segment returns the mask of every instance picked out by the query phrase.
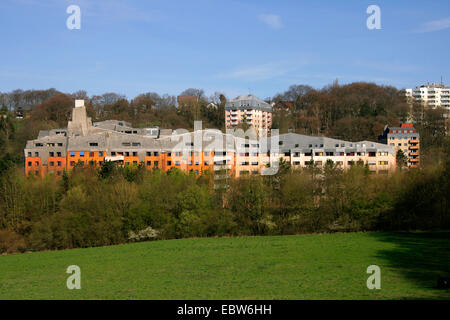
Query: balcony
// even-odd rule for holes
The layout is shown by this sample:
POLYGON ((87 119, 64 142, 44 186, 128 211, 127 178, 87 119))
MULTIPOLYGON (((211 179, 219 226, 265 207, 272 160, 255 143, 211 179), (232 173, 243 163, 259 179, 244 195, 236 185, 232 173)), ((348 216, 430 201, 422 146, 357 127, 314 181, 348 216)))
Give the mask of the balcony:
POLYGON ((215 163, 214 167, 214 171, 226 170, 230 170, 232 167, 232 166, 228 164, 229 165, 225 164, 217 165, 215 163))
POLYGON ((412 144, 417 144, 421 141, 414 139, 416 140, 409 140, 409 143, 412 144))
POLYGON ((418 163, 420 161, 419 158, 412 158, 408 160, 413 163, 418 163))
POLYGON ((413 145, 409 146, 409 149, 412 150, 418 150, 419 148, 419 146, 417 145, 413 145))
POLYGON ((411 156, 417 156, 421 155, 417 152, 412 152, 408 154, 411 156))

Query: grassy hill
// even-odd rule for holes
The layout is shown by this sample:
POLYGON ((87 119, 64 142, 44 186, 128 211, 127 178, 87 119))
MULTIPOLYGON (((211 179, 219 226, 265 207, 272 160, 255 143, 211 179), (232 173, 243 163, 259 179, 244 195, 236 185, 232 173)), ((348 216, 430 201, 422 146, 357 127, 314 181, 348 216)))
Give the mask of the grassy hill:
POLYGON ((0 256, 0 299, 6 299, 383 299, 450 298, 450 291, 434 289, 438 276, 450 276, 450 232, 432 233, 360 233, 265 237, 191 239, 159 241, 104 247, 0 256), (66 268, 70 265, 78 265, 81 269, 81 290, 68 290, 66 286, 66 268), (374 264, 381 268, 381 290, 368 290, 366 286, 366 268, 374 264))

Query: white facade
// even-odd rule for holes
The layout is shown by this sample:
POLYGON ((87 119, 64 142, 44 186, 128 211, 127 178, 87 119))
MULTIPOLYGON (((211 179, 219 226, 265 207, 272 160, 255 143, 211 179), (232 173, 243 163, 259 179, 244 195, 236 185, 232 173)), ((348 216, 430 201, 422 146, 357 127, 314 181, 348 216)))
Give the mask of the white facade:
POLYGON ((421 102, 433 108, 442 107, 450 109, 450 87, 447 87, 441 84, 431 84, 417 87, 413 89, 405 89, 405 95, 411 99, 417 102, 421 102))

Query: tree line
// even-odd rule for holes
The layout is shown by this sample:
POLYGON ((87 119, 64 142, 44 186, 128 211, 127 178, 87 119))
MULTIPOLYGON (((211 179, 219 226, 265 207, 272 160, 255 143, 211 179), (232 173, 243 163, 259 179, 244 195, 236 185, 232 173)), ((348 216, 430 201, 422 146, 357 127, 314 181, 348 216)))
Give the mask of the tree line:
POLYGON ((362 164, 357 164, 347 171, 343 171, 328 162, 323 168, 313 166, 294 170, 283 162, 279 171, 275 176, 246 176, 231 180, 227 189, 215 188, 214 175, 208 172, 198 177, 193 174, 174 169, 167 172, 157 171, 150 172, 143 167, 131 166, 120 167, 108 162, 101 169, 77 167, 59 179, 51 175, 43 179, 32 177, 26 178, 13 167, 6 170, 0 179, 0 252, 10 252, 102 246, 142 240, 201 237, 257 235, 285 235, 320 232, 340 232, 382 230, 413 230, 442 229, 450 227, 449 195, 450 161, 448 156, 444 163, 426 166, 420 170, 401 170, 389 175, 374 175, 362 164))

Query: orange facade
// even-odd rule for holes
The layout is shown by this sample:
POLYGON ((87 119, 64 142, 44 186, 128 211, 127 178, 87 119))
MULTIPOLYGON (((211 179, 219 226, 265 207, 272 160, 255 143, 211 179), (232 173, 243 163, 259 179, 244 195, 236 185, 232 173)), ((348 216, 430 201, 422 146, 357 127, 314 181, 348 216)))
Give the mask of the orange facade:
MULTIPOLYGON (((128 165, 143 165, 149 170, 157 168, 164 171, 168 171, 172 168, 177 168, 183 171, 188 172, 192 171, 198 175, 205 171, 214 169, 214 152, 197 152, 193 151, 184 156, 181 152, 161 152, 154 151, 150 152, 146 152, 143 163, 139 160, 139 156, 129 153, 128 155, 120 152, 114 154, 125 157, 121 164, 128 165)), ((61 175, 64 170, 69 171, 77 165, 86 166, 100 166, 105 162, 105 158, 107 154, 105 151, 69 151, 66 158, 62 157, 49 157, 46 165, 43 164, 40 157, 26 157, 25 170, 26 175, 35 174, 44 177, 47 173, 52 173, 56 175, 61 175)))

